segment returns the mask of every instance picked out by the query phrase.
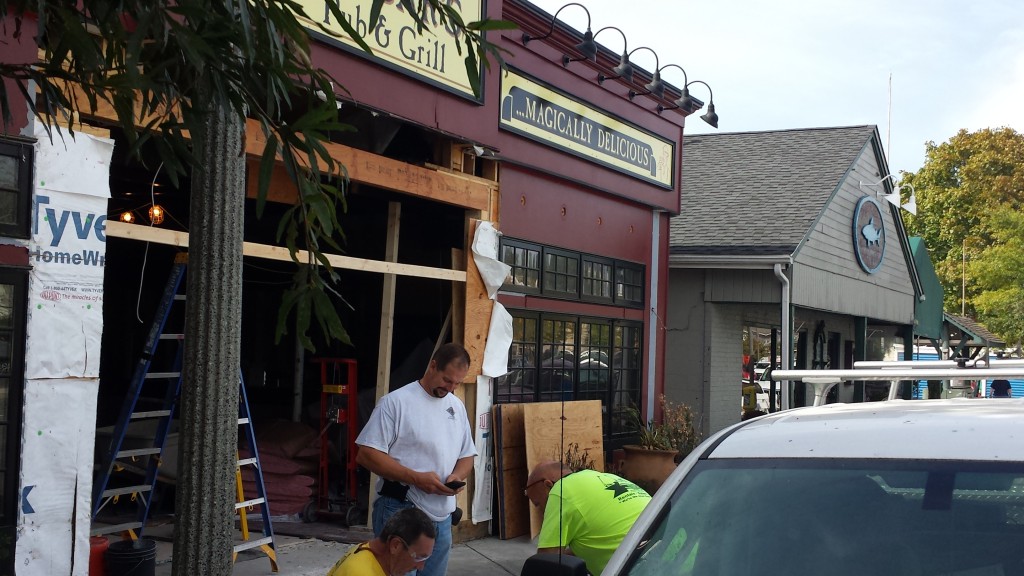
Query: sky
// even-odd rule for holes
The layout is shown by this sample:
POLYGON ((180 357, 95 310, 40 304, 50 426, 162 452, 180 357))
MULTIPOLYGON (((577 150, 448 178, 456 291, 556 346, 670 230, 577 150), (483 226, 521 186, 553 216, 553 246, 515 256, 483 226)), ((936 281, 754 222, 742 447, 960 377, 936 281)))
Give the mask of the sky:
MULTIPOLYGON (((925 161, 926 142, 945 143, 961 129, 970 131, 1007 126, 1024 133, 1024 0, 731 0, 580 0, 591 14, 592 31, 614 25, 624 32, 629 50, 647 45, 657 53, 659 65, 677 64, 686 70, 687 80, 705 80, 713 91, 720 132, 735 132, 877 124, 892 174, 917 171, 925 161)), ((564 5, 558 19, 580 30, 586 29, 586 12, 561 0, 530 0, 552 15, 564 5)), ((596 41, 615 52, 622 52, 623 38, 612 29, 598 34, 596 41)), ((630 60, 650 72, 656 64, 649 50, 638 50, 630 60)), ((715 132, 697 117, 702 113, 689 117, 684 134, 715 132)), ((663 72, 663 80, 679 87, 684 75, 673 67, 663 72)), ((703 85, 690 86, 691 94, 707 103, 709 94, 703 85)))

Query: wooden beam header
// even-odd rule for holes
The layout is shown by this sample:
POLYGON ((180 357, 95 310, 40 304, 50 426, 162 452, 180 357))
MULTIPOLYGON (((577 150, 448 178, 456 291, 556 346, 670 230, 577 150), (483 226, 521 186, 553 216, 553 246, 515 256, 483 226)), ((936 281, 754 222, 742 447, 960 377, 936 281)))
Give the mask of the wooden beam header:
MULTIPOLYGON (((470 209, 488 212, 490 208, 491 191, 497 188, 497 183, 481 178, 414 165, 336 143, 325 143, 325 147, 333 159, 344 166, 350 180, 389 190, 470 209)), ((257 161, 262 157, 266 139, 257 121, 248 119, 246 129, 246 152, 248 157, 257 161)), ((295 197, 294 186, 283 169, 277 169, 273 178, 269 198, 295 197), (283 192, 273 188, 284 188, 283 192)), ((249 185, 255 191, 256 183, 249 185)))

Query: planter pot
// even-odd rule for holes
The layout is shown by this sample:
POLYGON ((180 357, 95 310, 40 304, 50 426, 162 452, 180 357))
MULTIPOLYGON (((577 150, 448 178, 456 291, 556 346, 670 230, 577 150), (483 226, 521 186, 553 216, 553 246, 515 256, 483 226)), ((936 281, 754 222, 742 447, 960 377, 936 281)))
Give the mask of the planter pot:
POLYGON ((677 466, 675 459, 679 452, 672 450, 653 450, 634 445, 623 445, 624 455, 621 470, 622 476, 633 482, 653 495, 677 466))

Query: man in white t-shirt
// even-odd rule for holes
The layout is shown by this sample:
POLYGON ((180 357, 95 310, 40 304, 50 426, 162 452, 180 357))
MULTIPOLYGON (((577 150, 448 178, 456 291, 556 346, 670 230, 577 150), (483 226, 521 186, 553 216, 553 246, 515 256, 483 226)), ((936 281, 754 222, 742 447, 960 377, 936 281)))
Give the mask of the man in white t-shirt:
POLYGON ((374 503, 372 513, 373 526, 376 536, 390 516, 399 510, 416 506, 435 522, 437 533, 432 554, 418 574, 422 576, 445 576, 451 544, 452 513, 456 508, 455 495, 462 491, 477 454, 464 404, 453 393, 466 377, 470 362, 469 355, 461 345, 450 343, 442 346, 435 352, 423 377, 382 397, 355 443, 359 446, 356 462, 379 476, 375 489, 379 495, 374 503))

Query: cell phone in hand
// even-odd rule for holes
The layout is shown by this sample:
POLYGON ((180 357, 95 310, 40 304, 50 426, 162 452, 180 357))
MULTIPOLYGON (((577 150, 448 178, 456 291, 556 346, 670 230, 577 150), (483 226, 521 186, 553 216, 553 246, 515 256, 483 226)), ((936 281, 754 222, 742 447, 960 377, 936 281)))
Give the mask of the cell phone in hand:
POLYGON ((462 487, 466 485, 466 482, 455 480, 451 481, 447 482, 446 481, 445 486, 453 490, 457 490, 462 487))

